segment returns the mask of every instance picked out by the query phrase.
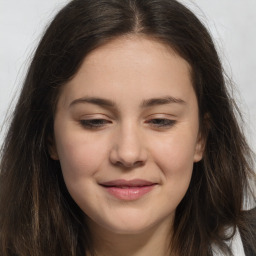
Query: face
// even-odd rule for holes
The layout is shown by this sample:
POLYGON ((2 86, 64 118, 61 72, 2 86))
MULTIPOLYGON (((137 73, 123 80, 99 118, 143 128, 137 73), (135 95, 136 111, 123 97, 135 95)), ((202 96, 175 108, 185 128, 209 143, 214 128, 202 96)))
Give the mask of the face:
POLYGON ((55 144, 51 149, 51 158, 60 161, 65 182, 70 195, 86 215, 88 224, 92 229, 100 228, 119 234, 132 234, 142 232, 160 225, 172 222, 176 208, 186 193, 191 179, 193 164, 202 158, 202 144, 200 140, 197 99, 191 81, 189 64, 172 50, 160 42, 147 38, 131 36, 116 39, 93 51, 85 58, 78 72, 63 88, 58 103, 55 117, 54 130, 54 138, 55 144))

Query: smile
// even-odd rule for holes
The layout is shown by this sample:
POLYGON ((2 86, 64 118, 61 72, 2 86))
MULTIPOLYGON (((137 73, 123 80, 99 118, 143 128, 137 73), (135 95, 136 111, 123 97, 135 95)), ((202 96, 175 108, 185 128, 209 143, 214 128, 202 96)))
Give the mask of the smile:
POLYGON ((140 198, 154 189, 157 184, 158 183, 155 183, 143 180, 135 179, 137 180, 132 180, 128 181, 124 180, 116 180, 103 183, 100 184, 108 193, 117 198, 123 200, 130 201, 135 200, 140 198))

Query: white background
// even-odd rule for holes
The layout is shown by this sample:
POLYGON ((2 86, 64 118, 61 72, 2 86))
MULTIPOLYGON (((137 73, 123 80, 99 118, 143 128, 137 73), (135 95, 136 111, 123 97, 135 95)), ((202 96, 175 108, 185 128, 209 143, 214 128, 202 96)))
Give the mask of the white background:
MULTIPOLYGON (((236 97, 245 117, 245 123, 248 139, 255 152, 256 150, 256 49, 256 0, 223 0, 219 1, 205 0, 180 0, 196 12, 198 17, 203 21, 210 30, 214 38, 219 52, 228 74, 234 81, 236 85, 236 97)), ((68 0, 0 0, 0 127, 7 123, 6 118, 7 110, 14 105, 16 99, 34 50, 46 26, 56 13, 68 0)), ((2 143, 4 132, 4 127, 0 134, 0 144, 2 143)))

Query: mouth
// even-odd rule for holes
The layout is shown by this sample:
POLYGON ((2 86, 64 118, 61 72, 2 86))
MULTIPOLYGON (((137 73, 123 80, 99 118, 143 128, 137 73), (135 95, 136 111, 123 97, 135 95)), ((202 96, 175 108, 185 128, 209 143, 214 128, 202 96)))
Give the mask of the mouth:
POLYGON ((124 180, 116 180, 105 182, 100 184, 109 194, 119 199, 129 201, 136 200, 142 197, 146 194, 153 190, 157 184, 149 181, 138 179, 134 179, 136 180, 128 180, 130 181, 124 180))

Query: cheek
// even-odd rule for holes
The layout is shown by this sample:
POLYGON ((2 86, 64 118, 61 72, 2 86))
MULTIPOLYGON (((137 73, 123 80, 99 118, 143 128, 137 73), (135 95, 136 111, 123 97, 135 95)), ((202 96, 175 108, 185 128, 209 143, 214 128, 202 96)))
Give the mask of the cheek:
POLYGON ((194 160, 195 148, 195 143, 194 139, 190 139, 190 136, 186 137, 186 136, 171 136, 163 141, 158 140, 154 142, 154 146, 152 150, 154 159, 156 163, 162 171, 166 179, 170 178, 170 179, 174 180, 174 178, 180 179, 184 180, 189 181, 192 172, 194 160))
POLYGON ((177 140, 173 140, 162 144, 156 145, 154 153, 155 158, 155 162, 158 166, 160 168, 163 182, 165 184, 164 189, 165 199, 171 207, 176 208, 182 199, 185 195, 188 189, 190 183, 193 170, 193 158, 194 148, 185 143, 173 143, 177 140))
POLYGON ((98 169, 102 161, 105 154, 104 148, 95 141, 88 137, 88 138, 80 136, 73 136, 65 135, 58 140, 57 147, 58 154, 62 169, 63 174, 65 178, 73 180, 79 179, 85 177, 92 176, 98 169))
POLYGON ((98 195, 93 193, 95 185, 94 179, 95 175, 101 168, 101 163, 104 161, 105 149, 92 139, 73 136, 70 137, 66 135, 67 136, 62 136, 62 140, 58 140, 57 148, 63 176, 66 186, 71 196, 74 200, 84 211, 90 209, 90 205, 86 202, 90 202, 90 198, 95 198, 96 202, 98 195))

